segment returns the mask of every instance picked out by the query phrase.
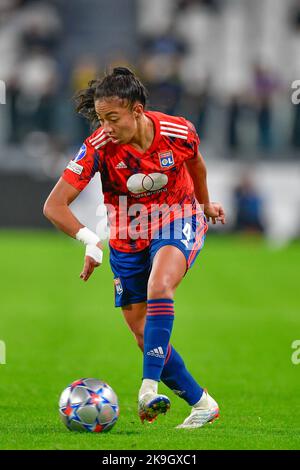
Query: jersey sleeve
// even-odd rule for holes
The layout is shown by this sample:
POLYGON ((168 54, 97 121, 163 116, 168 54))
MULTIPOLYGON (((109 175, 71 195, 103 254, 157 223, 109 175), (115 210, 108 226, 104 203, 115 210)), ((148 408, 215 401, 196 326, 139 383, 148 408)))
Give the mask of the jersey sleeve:
POLYGON ((186 150, 184 154, 184 160, 188 160, 193 158, 197 156, 198 152, 198 148, 200 143, 200 140, 198 135, 194 126, 190 121, 186 120, 185 120, 188 127, 188 132, 187 141, 185 142, 186 150))
POLYGON ((68 164, 66 168, 62 174, 62 178, 67 182, 80 191, 81 191, 85 188, 97 171, 100 171, 100 163, 99 152, 93 148, 86 139, 83 144, 80 148, 78 152, 72 160, 68 164))

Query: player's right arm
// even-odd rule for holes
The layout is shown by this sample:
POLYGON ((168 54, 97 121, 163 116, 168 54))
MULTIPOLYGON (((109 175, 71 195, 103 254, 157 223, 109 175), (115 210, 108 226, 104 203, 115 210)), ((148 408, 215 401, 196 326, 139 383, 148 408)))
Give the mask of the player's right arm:
POLYGON ((43 213, 57 228, 72 237, 82 242, 86 245, 86 254, 83 269, 80 276, 84 281, 88 280, 94 269, 102 263, 102 246, 98 236, 80 223, 71 210, 69 206, 76 198, 99 169, 98 156, 88 143, 87 141, 81 148, 75 158, 68 165, 62 176, 57 183, 51 192, 44 205, 43 213), (80 161, 80 165, 76 161, 80 161))
POLYGON ((57 228, 75 239, 76 235, 80 229, 84 227, 78 220, 69 208, 69 206, 81 192, 68 183, 62 178, 60 178, 48 197, 44 205, 43 213, 57 228))
MULTIPOLYGON (((69 208, 69 204, 76 199, 80 192, 61 177, 58 182, 49 195, 44 205, 43 213, 57 228, 72 237, 77 239, 76 235, 80 232, 80 230, 85 228, 75 216, 69 208)), ((101 264, 99 259, 96 255, 97 260, 93 258, 94 253, 87 251, 85 256, 83 269, 80 275, 80 278, 87 281, 93 272, 95 267, 97 267, 101 264)), ((102 246, 99 240, 95 245, 102 253, 102 246)))

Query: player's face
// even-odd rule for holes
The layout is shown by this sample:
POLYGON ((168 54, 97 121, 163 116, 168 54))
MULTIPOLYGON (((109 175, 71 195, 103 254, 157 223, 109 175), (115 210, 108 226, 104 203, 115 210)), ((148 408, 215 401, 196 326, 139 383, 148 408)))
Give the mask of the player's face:
POLYGON ((121 99, 115 97, 107 99, 100 99, 95 101, 95 110, 100 122, 103 127, 105 132, 111 137, 113 143, 118 144, 125 144, 130 142, 134 137, 137 131, 138 121, 142 114, 143 108, 141 104, 137 103, 131 108, 124 104, 121 99))

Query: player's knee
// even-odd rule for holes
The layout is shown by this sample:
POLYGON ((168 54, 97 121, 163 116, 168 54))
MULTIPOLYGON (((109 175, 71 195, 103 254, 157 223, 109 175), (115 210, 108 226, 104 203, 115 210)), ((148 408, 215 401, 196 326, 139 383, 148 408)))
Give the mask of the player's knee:
POLYGON ((148 287, 148 298, 173 298, 174 292, 174 287, 171 282, 171 280, 169 276, 165 276, 165 277, 158 279, 149 280, 148 287))

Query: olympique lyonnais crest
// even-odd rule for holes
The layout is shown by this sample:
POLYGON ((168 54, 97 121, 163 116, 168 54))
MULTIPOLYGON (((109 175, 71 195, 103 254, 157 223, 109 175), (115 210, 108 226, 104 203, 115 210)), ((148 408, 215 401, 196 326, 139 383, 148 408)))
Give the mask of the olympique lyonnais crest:
POLYGON ((160 166, 163 168, 167 168, 172 166, 174 165, 174 161, 173 152, 171 150, 161 153, 159 153, 160 166))
POLYGON ((120 295, 123 293, 123 289, 120 278, 115 278, 114 280, 114 284, 116 291, 117 294, 120 295))

